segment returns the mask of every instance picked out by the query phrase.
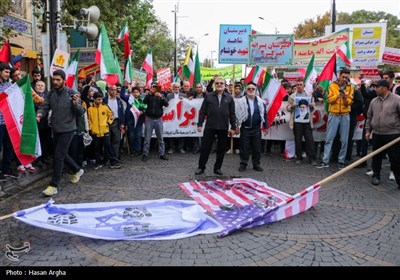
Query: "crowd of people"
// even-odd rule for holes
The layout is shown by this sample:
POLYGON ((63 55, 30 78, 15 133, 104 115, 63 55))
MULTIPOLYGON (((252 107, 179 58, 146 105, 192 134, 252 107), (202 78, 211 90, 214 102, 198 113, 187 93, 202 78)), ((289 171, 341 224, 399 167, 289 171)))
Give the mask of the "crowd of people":
MULTIPOLYGON (((261 97, 261 90, 254 82, 244 83, 244 78, 239 82, 227 84, 225 79, 216 75, 205 87, 200 83, 191 87, 189 82, 173 83, 165 92, 154 82, 149 89, 139 83, 132 85, 127 83, 110 85, 91 76, 80 82, 76 91, 65 86, 66 78, 62 69, 53 73, 51 90, 47 90, 40 71, 36 69, 31 72, 33 94, 42 154, 33 164, 21 165, 13 150, 2 113, 0 111, 0 148, 3 152, 0 181, 6 181, 7 177, 18 178, 19 174, 35 171, 35 166, 40 167, 52 161, 53 174, 48 186, 43 192, 47 197, 56 194, 64 171, 64 163, 71 176, 71 183, 78 183, 86 168, 98 169, 105 167, 120 169, 123 162, 124 142, 129 155, 140 158, 144 162, 148 162, 150 149, 156 145, 159 159, 168 160, 168 154, 192 152, 199 155, 198 164, 195 175, 204 174, 210 153, 217 153, 213 168, 214 175, 223 175, 222 165, 225 153, 239 153, 238 172, 245 172, 251 155, 252 166, 255 171, 262 172, 261 154, 269 155, 274 142, 283 154, 285 141, 263 141, 261 134, 268 134, 267 107, 261 97), (163 111, 172 99, 202 99, 196 130, 204 136, 190 138, 180 137, 163 139, 163 111), (231 146, 227 137, 240 133, 231 146), (157 138, 152 139, 153 129, 157 138)), ((350 83, 350 71, 342 68, 336 81, 332 82, 326 92, 320 85, 315 84, 313 93, 306 93, 304 80, 299 78, 294 85, 283 79, 281 83, 286 92, 287 110, 290 114, 289 126, 294 135, 296 164, 303 164, 306 158, 311 165, 321 168, 329 167, 330 162, 337 160, 339 170, 352 160, 354 131, 358 115, 363 114, 366 118, 362 139, 357 142, 357 156, 366 156, 370 142, 375 150, 400 136, 400 78, 395 84, 393 71, 383 71, 382 79, 367 85, 363 78, 358 86, 350 83), (317 103, 327 102, 328 115, 326 141, 317 144, 313 138, 313 112, 317 103), (321 154, 321 164, 317 163, 317 154, 321 154)), ((387 152, 391 165, 390 180, 395 180, 400 188, 400 142, 372 158, 372 184, 380 184, 382 159, 387 152)), ((0 93, 22 78, 19 70, 10 68, 8 64, 0 63, 0 93)))

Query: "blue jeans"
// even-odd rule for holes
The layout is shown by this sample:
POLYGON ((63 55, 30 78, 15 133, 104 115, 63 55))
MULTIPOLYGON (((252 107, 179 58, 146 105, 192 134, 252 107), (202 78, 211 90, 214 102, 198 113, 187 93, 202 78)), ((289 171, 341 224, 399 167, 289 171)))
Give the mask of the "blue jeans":
POLYGON ((344 163, 346 155, 348 142, 348 138, 350 122, 350 118, 349 114, 345 115, 337 115, 329 114, 328 119, 327 127, 326 140, 324 151, 323 162, 327 164, 329 163, 331 152, 333 142, 336 135, 339 129, 341 146, 339 153, 338 160, 339 163, 344 163))
POLYGON ((142 149, 141 150, 142 138, 144 119, 144 117, 139 117, 137 124, 134 127, 134 121, 130 121, 127 123, 128 131, 128 139, 129 145, 131 152, 132 153, 137 152, 135 153, 140 153, 142 149))

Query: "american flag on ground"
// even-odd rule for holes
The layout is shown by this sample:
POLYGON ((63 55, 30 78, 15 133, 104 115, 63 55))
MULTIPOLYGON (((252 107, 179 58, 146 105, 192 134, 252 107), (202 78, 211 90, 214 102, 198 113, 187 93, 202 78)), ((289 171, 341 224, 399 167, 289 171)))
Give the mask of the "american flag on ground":
POLYGON ((314 205, 318 202, 319 189, 319 185, 314 185, 294 195, 285 193, 270 187, 265 183, 249 178, 224 181, 223 180, 207 181, 199 181, 180 183, 181 188, 207 211, 213 215, 224 226, 224 230, 219 233, 220 237, 228 235, 243 228, 249 228, 281 220, 305 211, 314 205))

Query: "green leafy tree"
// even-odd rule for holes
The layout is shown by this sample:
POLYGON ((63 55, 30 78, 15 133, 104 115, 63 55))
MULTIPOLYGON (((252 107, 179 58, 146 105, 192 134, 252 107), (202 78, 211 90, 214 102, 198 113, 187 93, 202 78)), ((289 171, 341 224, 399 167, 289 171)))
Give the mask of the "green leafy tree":
MULTIPOLYGON (((11 28, 5 27, 0 27, 2 36, 0 36, 0 45, 2 45, 5 41, 11 37, 17 36, 17 35, 13 33, 11 28)), ((12 7, 12 2, 9 0, 0 0, 0 16, 3 16, 8 15, 8 14, 12 7)))

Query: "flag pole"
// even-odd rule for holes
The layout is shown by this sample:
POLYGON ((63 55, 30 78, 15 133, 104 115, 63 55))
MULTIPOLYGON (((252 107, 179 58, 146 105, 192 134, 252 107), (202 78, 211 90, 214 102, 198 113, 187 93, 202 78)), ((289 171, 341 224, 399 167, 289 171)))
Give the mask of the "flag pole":
MULTIPOLYGON (((232 78, 233 88, 234 90, 235 80, 235 64, 233 64, 232 71, 232 78)), ((234 154, 233 143, 234 145, 233 140, 233 136, 231 133, 231 137, 230 148, 231 154, 234 154)), ((231 95, 235 94, 233 93, 235 92, 231 92, 231 95)))
POLYGON ((0 216, 0 221, 10 218, 13 216, 13 212, 12 214, 8 214, 6 215, 0 216))
POLYGON ((321 185, 326 183, 338 177, 343 174, 352 169, 358 165, 366 161, 379 153, 395 144, 400 141, 400 137, 399 137, 395 139, 376 150, 351 164, 326 178, 318 182, 317 185, 321 185))

